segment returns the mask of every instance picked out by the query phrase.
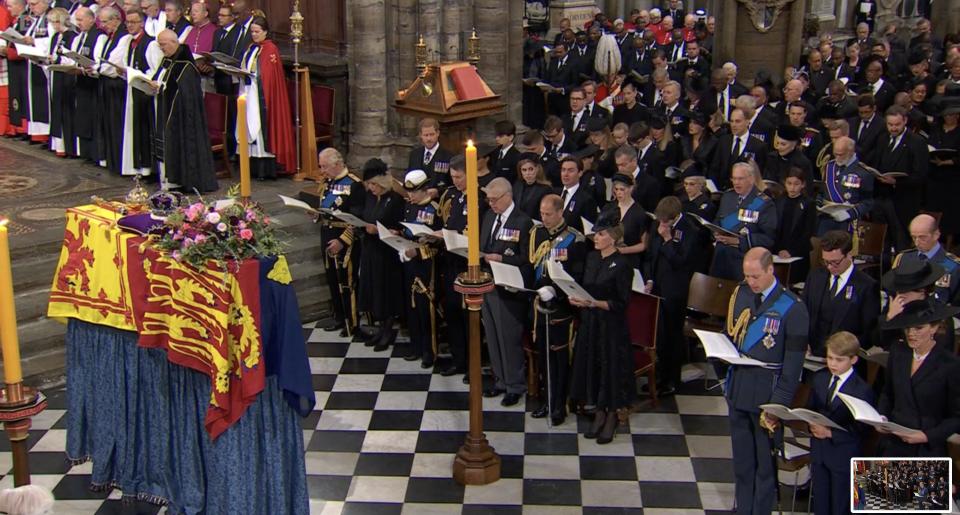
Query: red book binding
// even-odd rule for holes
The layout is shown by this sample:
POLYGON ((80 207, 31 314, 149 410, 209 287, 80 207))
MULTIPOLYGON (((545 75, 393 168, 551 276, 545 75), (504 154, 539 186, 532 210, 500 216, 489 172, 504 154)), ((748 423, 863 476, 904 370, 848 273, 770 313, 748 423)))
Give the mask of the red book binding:
POLYGON ((482 80, 475 69, 472 65, 453 69, 450 74, 454 84, 458 100, 469 100, 485 98, 487 94, 482 80))

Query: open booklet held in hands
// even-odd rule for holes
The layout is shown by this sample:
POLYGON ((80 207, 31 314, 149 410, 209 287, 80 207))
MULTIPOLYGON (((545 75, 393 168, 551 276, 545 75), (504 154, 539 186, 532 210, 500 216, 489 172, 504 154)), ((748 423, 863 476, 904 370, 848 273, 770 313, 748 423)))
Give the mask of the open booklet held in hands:
POLYGON ((467 236, 456 231, 448 229, 442 229, 442 235, 446 249, 450 252, 465 258, 468 258, 468 245, 469 245, 467 236))
POLYGON ((547 261, 547 269, 549 276, 555 285, 559 287, 568 297, 591 302, 597 301, 565 271, 561 263, 552 259, 547 261))
POLYGON ((913 435, 921 433, 921 431, 903 426, 886 420, 883 416, 878 413, 874 407, 864 400, 842 393, 837 392, 837 397, 847 406, 854 418, 858 421, 889 432, 899 435, 913 435))
POLYGON ((419 247, 418 243, 404 238, 404 237, 394 234, 379 222, 376 222, 379 239, 394 249, 400 252, 405 252, 410 249, 415 249, 419 247))
POLYGON ((828 427, 844 431, 846 430, 834 422, 828 417, 820 413, 804 408, 796 408, 792 409, 780 404, 762 404, 759 407, 766 412, 782 420, 796 420, 828 427))
POLYGON ((502 262, 490 261, 489 263, 495 284, 509 290, 535 293, 535 290, 526 289, 522 274, 519 267, 502 262))
POLYGON ((695 329, 694 332, 703 344, 705 352, 707 358, 712 358, 720 360, 730 364, 737 365, 766 367, 774 367, 780 365, 767 363, 741 355, 733 343, 726 334, 722 333, 695 329))
POLYGON ((721 227, 695 214, 691 213, 686 213, 691 216, 704 227, 711 231, 715 235, 734 237, 739 237, 739 234, 728 230, 721 227))

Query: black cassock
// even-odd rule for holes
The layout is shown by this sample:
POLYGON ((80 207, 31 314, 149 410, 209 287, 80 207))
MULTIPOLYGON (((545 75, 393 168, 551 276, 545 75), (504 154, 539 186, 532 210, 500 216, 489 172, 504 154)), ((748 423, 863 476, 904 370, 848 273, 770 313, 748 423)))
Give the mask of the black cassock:
MULTIPOLYGON (((26 96, 22 99, 24 116, 32 123, 49 124, 49 88, 47 76, 42 67, 31 60, 26 62, 27 83, 25 92, 26 96)), ((47 20, 45 13, 43 17, 30 24, 26 34, 36 40, 49 37, 47 20)))
MULTIPOLYGON (((75 82, 74 97, 74 119, 73 128, 77 141, 77 156, 97 162, 100 158, 98 138, 99 124, 101 113, 99 95, 99 78, 83 75, 78 75, 75 82)), ((78 34, 75 51, 85 57, 93 59, 96 42, 103 34, 96 28, 92 28, 86 33, 78 34)))
MULTIPOLYGON (((9 118, 12 125, 18 127, 27 119, 28 111, 28 96, 27 71, 29 63, 24 57, 16 60, 8 60, 8 78, 9 118)), ((29 28, 29 19, 25 13, 14 22, 13 27, 21 34, 25 34, 29 28)))
POLYGON ((191 192, 195 189, 201 192, 214 191, 218 188, 208 134, 199 72, 188 47, 182 44, 173 58, 164 59, 159 75, 164 83, 157 98, 156 120, 157 125, 154 135, 154 153, 157 160, 162 161, 167 181, 178 184, 184 192, 191 192))
MULTIPOLYGON (((126 84, 124 80, 119 78, 106 76, 101 74, 99 78, 99 88, 98 93, 102 112, 98 129, 100 155, 101 159, 105 160, 107 168, 118 175, 122 169, 122 149, 124 117, 126 98, 126 84)), ((107 36, 107 41, 103 46, 98 57, 101 62, 108 61, 111 54, 126 34, 125 28, 121 26, 114 34, 107 36)), ((101 73, 110 66, 101 64, 100 69, 101 73)))
MULTIPOLYGON (((62 140, 64 147, 64 152, 68 155, 77 155, 76 137, 74 129, 74 109, 76 97, 75 92, 77 77, 73 75, 61 72, 52 72, 50 80, 50 136, 62 140)), ((58 49, 70 49, 78 34, 71 30, 54 36, 51 40, 51 55, 59 56, 58 49)), ((57 56, 57 64, 62 60, 57 56)))
MULTIPOLYGON (((153 167, 152 144, 152 129, 155 125, 154 98, 132 87, 131 95, 132 127, 124 127, 124 137, 132 138, 132 167, 137 170, 145 168, 149 169, 153 167)), ((134 68, 142 72, 148 72, 149 64, 147 60, 147 51, 154 38, 143 32, 140 38, 135 44, 132 40, 128 49, 125 63, 128 68, 134 68)))
MULTIPOLYGON (((404 308, 402 285, 402 275, 398 251, 381 241, 377 235, 364 232, 361 253, 358 302, 360 311, 369 312, 374 320, 380 322, 400 316, 404 308)), ((361 218, 368 223, 380 223, 389 229, 403 229, 400 224, 403 214, 403 199, 397 193, 390 191, 379 197, 367 193, 361 218)))

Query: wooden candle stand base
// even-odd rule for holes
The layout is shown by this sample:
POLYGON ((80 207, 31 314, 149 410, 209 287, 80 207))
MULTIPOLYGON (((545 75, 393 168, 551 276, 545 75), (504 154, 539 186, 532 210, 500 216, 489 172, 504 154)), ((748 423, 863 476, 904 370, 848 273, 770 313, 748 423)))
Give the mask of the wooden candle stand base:
POLYGON ((17 487, 30 484, 30 478, 27 442, 32 417, 43 411, 47 406, 47 399, 42 393, 21 383, 7 384, 0 394, 0 420, 10 441, 13 460, 14 474, 14 485, 17 487))

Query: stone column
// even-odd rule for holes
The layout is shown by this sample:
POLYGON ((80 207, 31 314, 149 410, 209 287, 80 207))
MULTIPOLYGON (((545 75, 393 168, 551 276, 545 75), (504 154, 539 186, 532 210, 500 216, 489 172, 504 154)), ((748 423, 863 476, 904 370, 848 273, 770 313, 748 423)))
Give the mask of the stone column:
POLYGON ((462 32, 469 31, 470 27, 462 26, 464 9, 464 0, 444 0, 442 7, 442 26, 439 33, 439 40, 440 46, 438 50, 442 61, 456 61, 461 59, 462 55, 465 59, 465 49, 461 49, 462 32))
POLYGON ((348 155, 349 165, 357 167, 371 157, 388 158, 385 151, 390 140, 387 128, 387 103, 392 94, 388 89, 385 68, 385 58, 387 51, 387 30, 392 28, 387 22, 387 13, 384 0, 359 0, 346 2, 348 43, 347 53, 350 66, 350 147, 348 155))
MULTIPOLYGON (((513 120, 516 124, 521 120, 522 110, 521 104, 522 96, 522 25, 523 7, 522 2, 507 0, 474 0, 473 5, 473 16, 480 39, 480 61, 478 71, 491 89, 501 95, 501 99, 507 103, 507 111, 500 118, 513 120)), ((481 120, 477 126, 478 134, 492 141, 492 126, 495 120, 481 120)))

